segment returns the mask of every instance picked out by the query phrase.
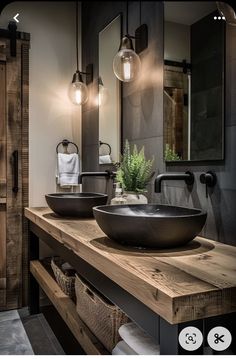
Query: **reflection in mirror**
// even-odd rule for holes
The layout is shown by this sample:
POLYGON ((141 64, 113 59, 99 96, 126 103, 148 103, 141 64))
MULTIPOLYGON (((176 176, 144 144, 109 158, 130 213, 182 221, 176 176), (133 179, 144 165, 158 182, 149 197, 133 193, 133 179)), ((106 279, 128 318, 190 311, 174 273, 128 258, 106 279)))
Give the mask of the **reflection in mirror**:
POLYGON ((166 161, 172 161, 189 160, 193 161, 212 160, 223 160, 224 112, 224 52, 225 20, 219 17, 215 2, 193 2, 189 1, 183 2, 166 1, 164 5, 165 18, 164 60, 164 157, 166 161))
POLYGON ((120 43, 121 33, 121 18, 120 14, 99 33, 99 68, 98 91, 99 121, 99 164, 106 164, 119 162, 120 146, 120 120, 121 112, 120 107, 121 103, 120 88, 120 81, 115 76, 113 70, 113 59, 116 53, 120 43))

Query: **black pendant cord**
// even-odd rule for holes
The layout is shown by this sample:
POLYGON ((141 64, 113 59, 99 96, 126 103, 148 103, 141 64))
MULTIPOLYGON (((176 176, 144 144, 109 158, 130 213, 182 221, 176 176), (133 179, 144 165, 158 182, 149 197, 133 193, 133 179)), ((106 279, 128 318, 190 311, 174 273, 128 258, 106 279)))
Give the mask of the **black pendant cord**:
POLYGON ((139 2, 139 17, 140 27, 141 25, 141 7, 142 3, 141 0, 139 2))
POLYGON ((78 46, 78 1, 76 1, 76 59, 77 73, 79 70, 79 61, 78 46))
POLYGON ((129 6, 128 1, 126 1, 126 33, 128 36, 128 18, 129 6))

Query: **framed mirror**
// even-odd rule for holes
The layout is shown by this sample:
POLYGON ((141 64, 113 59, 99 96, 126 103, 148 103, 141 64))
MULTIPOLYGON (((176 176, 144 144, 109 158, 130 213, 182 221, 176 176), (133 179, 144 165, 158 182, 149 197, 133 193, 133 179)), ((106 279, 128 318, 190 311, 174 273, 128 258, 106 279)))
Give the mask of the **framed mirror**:
POLYGON ((99 68, 98 91, 99 121, 99 164, 114 164, 119 162, 121 141, 121 93, 120 82, 113 73, 113 59, 117 52, 119 47, 121 36, 121 14, 112 21, 101 31, 99 33, 99 68))
POLYGON ((216 6, 216 2, 204 1, 197 2, 193 1, 179 2, 165 1, 164 6, 164 123, 164 161, 199 161, 220 160, 224 159, 224 68, 225 46, 225 20, 220 16, 216 6))

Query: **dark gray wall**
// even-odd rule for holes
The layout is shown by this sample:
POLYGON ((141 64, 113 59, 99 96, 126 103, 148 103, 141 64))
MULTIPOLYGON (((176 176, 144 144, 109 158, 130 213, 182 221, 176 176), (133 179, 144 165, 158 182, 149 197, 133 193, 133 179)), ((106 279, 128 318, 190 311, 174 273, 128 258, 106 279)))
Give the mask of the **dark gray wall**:
POLYGON ((191 160, 222 160, 222 154, 223 144, 222 137, 222 121, 223 105, 224 83, 224 51, 225 25, 225 21, 214 21, 212 17, 219 14, 215 11, 191 25, 191 38, 190 42, 191 50, 191 108, 191 160), (205 133, 209 133, 206 138, 205 133))
MULTIPOLYGON (((164 184, 162 194, 153 194, 153 184, 150 184, 148 196, 150 201, 160 203, 202 208, 206 209, 208 213, 208 219, 203 231, 204 236, 226 243, 236 245, 236 182, 235 178, 236 172, 236 104, 234 100, 236 96, 236 27, 226 26, 226 113, 225 136, 225 160, 220 162, 209 162, 205 164, 195 163, 171 165, 166 168, 163 159, 163 9, 162 2, 146 1, 142 3, 142 21, 148 25, 149 35, 149 45, 142 55, 142 62, 144 70, 144 75, 137 83, 123 84, 123 138, 128 139, 139 146, 145 145, 145 152, 148 157, 155 156, 154 167, 156 173, 167 171, 180 171, 193 170, 196 179, 193 189, 190 193, 183 182, 171 182, 164 184), (218 182, 212 193, 206 199, 205 192, 205 186, 200 183, 199 179, 200 173, 209 170, 216 171, 218 182)), ((98 63, 98 34, 119 12, 124 12, 123 20, 125 24, 125 2, 86 2, 82 3, 82 57, 83 69, 89 62, 94 64, 94 81, 90 89, 91 98, 97 93, 98 63)), ((83 171, 94 171, 99 170, 98 159, 98 107, 93 104, 91 100, 83 107, 82 118, 82 147, 83 171)), ((91 178, 84 181, 84 190, 99 191, 104 192, 108 190, 111 195, 111 186, 107 185, 104 180, 91 178)), ((130 2, 130 31, 132 35, 139 24, 139 2, 130 2)))

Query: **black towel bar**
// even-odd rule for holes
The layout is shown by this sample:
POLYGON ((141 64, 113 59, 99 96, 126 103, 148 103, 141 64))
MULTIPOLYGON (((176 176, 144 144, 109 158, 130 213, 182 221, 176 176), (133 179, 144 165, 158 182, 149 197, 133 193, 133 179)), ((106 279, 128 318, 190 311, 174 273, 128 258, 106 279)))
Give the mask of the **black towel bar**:
POLYGON ((70 141, 66 139, 63 140, 59 143, 58 144, 56 148, 56 153, 58 153, 58 149, 60 145, 65 146, 63 147, 68 147, 69 144, 71 144, 75 146, 76 147, 76 151, 78 155, 79 154, 79 150, 77 145, 73 142, 70 141))

